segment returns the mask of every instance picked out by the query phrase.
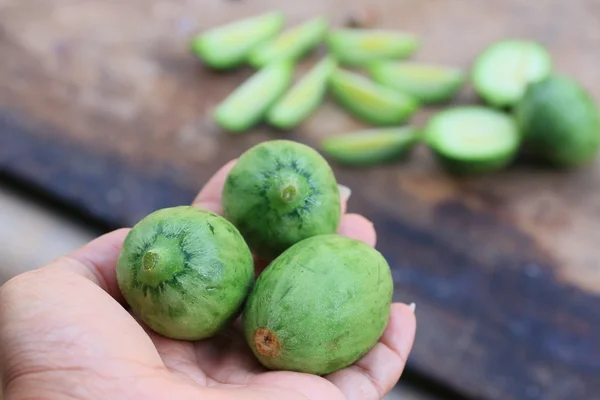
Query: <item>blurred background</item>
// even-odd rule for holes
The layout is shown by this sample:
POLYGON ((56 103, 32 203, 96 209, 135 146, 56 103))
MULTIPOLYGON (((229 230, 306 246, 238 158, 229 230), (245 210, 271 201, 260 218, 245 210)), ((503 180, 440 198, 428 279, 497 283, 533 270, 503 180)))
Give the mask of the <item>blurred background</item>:
MULTIPOLYGON (((131 226, 155 209, 190 203, 201 186, 223 164, 260 141, 284 137, 317 147, 322 138, 368 127, 328 99, 300 127, 284 132, 262 124, 238 135, 226 134, 214 124, 210 113, 230 93, 254 72, 248 67, 220 73, 206 68, 190 51, 190 38, 203 31, 274 9, 284 11, 288 27, 318 16, 328 16, 332 27, 355 25, 408 32, 419 36, 421 44, 411 59, 459 68, 468 74, 477 55, 492 42, 509 38, 532 39, 544 45, 552 55, 555 71, 572 76, 600 101, 600 3, 596 0, 487 0, 305 0, 300 2, 264 0, 27 0, 0 0, 0 260, 0 283, 25 270, 35 268, 78 247, 99 234, 121 226, 131 226)), ((361 167, 332 164, 339 182, 353 189, 348 211, 362 213, 373 221, 378 233, 378 249, 386 256, 393 271, 396 301, 417 303, 418 332, 406 373, 390 399, 592 399, 600 397, 600 313, 600 266, 597 255, 600 238, 600 176, 596 161, 571 171, 545 169, 518 163, 493 174, 458 178, 441 169, 425 146, 417 146, 406 161, 361 167)), ((409 123, 422 128, 433 114, 450 105, 481 104, 469 81, 448 104, 422 108, 409 123)), ((321 47, 298 63, 297 76, 304 74, 325 51, 321 47)))

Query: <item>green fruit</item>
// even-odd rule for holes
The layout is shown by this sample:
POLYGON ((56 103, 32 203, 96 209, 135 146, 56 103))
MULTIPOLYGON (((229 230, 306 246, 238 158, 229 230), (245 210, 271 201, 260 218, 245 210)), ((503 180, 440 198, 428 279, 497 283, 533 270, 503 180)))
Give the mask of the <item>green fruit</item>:
POLYGON ((491 108, 479 106, 457 106, 439 112, 430 119, 425 130, 425 137, 426 141, 444 167, 453 172, 462 174, 487 173, 494 172, 504 168, 514 160, 518 151, 520 143, 520 136, 514 120, 511 116, 491 108))
POLYGON ((523 95, 528 84, 545 78, 552 72, 552 60, 550 54, 541 44, 527 40, 509 39, 511 40, 502 40, 492 43, 479 54, 474 63, 472 77, 475 90, 486 102, 495 107, 509 107, 514 105, 523 95))
POLYGON ((215 28, 194 37, 191 44, 192 52, 208 66, 217 70, 224 70, 233 68, 245 63, 250 52, 276 35, 283 29, 285 18, 281 11, 267 13, 237 21, 215 28))
POLYGON ((336 68, 336 63, 332 58, 326 57, 318 63, 284 95, 277 102, 269 111, 266 118, 270 124, 281 129, 290 129, 296 127, 309 117, 318 107, 322 103, 326 93, 328 81, 330 76, 336 68))
POLYGON ((247 300, 243 315, 243 330, 246 341, 259 361, 268 369, 297 371, 319 375, 330 373, 351 365, 369 351, 379 340, 389 320, 393 291, 393 282, 390 269, 384 257, 375 249, 360 241, 339 235, 323 235, 307 239, 296 244, 278 257, 262 273, 247 300))
POLYGON ((332 170, 325 159, 315 150, 304 144, 286 140, 273 140, 258 144, 245 152, 238 160, 226 179, 222 194, 222 204, 225 217, 237 227, 254 253, 260 258, 271 259, 302 239, 321 234, 335 233, 339 226, 341 215, 341 203, 339 190, 332 170))
POLYGON ((378 60, 406 58, 411 55, 418 49, 420 42, 417 36, 407 33, 388 30, 374 29, 346 28, 342 28, 331 31, 328 36, 327 41, 328 49, 340 63, 349 66, 363 66, 378 60))
POLYGON ((155 332, 174 339, 197 340, 212 336, 238 315, 254 281, 254 266, 251 252, 237 229, 228 221, 213 213, 189 206, 180 206, 155 211, 136 224, 127 235, 119 257, 116 271, 118 283, 122 294, 134 313, 155 332))
POLYGON ((315 48, 325 37, 329 24, 328 18, 323 17, 316 17, 284 32, 256 49, 249 55, 249 63, 253 66, 259 68, 264 66, 270 62, 284 60, 291 60, 295 62, 315 48))
POLYGON ((460 69, 425 63, 409 62, 398 62, 383 61, 377 62, 370 66, 369 70, 371 75, 375 81, 381 84, 398 90, 414 97, 422 104, 431 104, 443 102, 449 100, 455 96, 463 85, 465 79, 465 75, 460 69))
POLYGON ((377 83, 357 73, 339 69, 332 74, 330 85, 332 95, 337 102, 355 117, 365 122, 378 126, 398 125, 410 118, 420 107, 419 103, 412 97, 377 83))
POLYGON ((567 76, 552 76, 539 82, 530 85, 521 101, 515 108, 515 115, 524 140, 524 153, 529 155, 533 158, 558 167, 576 167, 590 162, 596 157, 600 144, 600 113, 598 105, 587 90, 577 82, 567 76))
POLYGON ((253 127, 261 121, 272 106, 287 89, 292 81, 293 73, 293 66, 288 60, 274 63, 258 71, 240 86, 235 89, 217 108, 214 114, 215 122, 225 130, 231 133, 241 133, 253 127))
POLYGON ((417 142, 419 138, 419 131, 413 127, 405 126, 406 127, 370 129, 333 136, 326 138, 321 141, 321 150, 326 154, 336 161, 342 164, 353 165, 370 165, 384 163, 399 159, 407 155, 417 142))

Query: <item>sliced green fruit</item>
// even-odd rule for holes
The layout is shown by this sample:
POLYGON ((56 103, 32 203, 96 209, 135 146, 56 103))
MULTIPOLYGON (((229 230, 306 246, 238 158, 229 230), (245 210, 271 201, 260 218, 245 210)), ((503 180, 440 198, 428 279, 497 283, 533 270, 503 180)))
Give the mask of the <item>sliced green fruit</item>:
POLYGON ((341 64, 352 66, 362 66, 377 60, 388 59, 399 59, 407 57, 411 55, 418 49, 420 42, 416 35, 388 30, 381 30, 353 28, 341 28, 330 32, 327 38, 328 47, 331 52, 341 64))
POLYGON ((329 26, 329 20, 324 17, 317 17, 288 30, 280 35, 271 39, 251 52, 249 56, 249 63, 253 66, 258 68, 263 66, 270 62, 287 59, 297 60, 312 50, 322 41, 323 41, 329 26))
POLYGON ((369 67, 369 71, 374 80, 384 85, 401 91, 414 97, 424 104, 438 103, 449 100, 455 96, 462 86, 465 80, 465 76, 464 72, 457 68, 446 67, 432 64, 412 62, 379 61, 374 63, 369 67))
POLYGON ((336 161, 342 164, 355 165, 369 165, 383 163, 396 160, 406 156, 418 141, 419 137, 418 129, 408 126, 395 128, 381 128, 371 129, 348 133, 329 137, 321 141, 321 151, 336 161))
POLYGON ((279 33, 284 28, 285 18, 282 12, 277 11, 263 14, 217 27, 194 37, 191 44, 191 49, 206 65, 219 70, 232 68, 247 62, 247 58, 250 52, 279 33))
POLYGON ((575 167, 591 162, 596 156, 600 147, 600 114, 599 107, 590 94, 582 85, 569 77, 553 75, 541 81, 529 85, 524 96, 515 108, 515 114, 524 141, 523 146, 525 155, 543 162, 559 167, 575 167))
POLYGON ((436 114, 429 121, 425 130, 425 139, 439 160, 448 170, 459 173, 481 173, 492 172, 502 169, 512 162, 518 151, 520 143, 520 136, 514 119, 509 115, 491 108, 480 106, 460 106, 447 109, 436 114))
POLYGON ((479 54, 474 63, 472 74, 473 84, 476 91, 485 102, 496 107, 509 107, 515 104, 523 95, 527 85, 545 78, 552 72, 552 59, 546 48, 537 42, 526 40, 511 39, 496 42, 490 45, 479 54))
POLYGON ((384 126, 397 125, 408 119, 419 109, 419 103, 412 97, 381 85, 357 73, 339 69, 332 74, 330 81, 331 93, 338 102, 356 117, 371 124, 384 126))
POLYGON ((272 106, 282 94, 286 91, 290 84, 293 76, 293 63, 286 61, 271 64, 258 71, 245 82, 231 93, 217 108, 214 115, 215 121, 224 129, 231 132, 242 132, 252 127, 261 121, 272 106))
POLYGON ((323 100, 326 93, 328 81, 331 75, 336 70, 336 63, 332 57, 326 57, 320 61, 317 65, 302 78, 271 108, 266 117, 269 123, 281 129, 290 129, 295 127, 301 123, 312 114, 323 100))

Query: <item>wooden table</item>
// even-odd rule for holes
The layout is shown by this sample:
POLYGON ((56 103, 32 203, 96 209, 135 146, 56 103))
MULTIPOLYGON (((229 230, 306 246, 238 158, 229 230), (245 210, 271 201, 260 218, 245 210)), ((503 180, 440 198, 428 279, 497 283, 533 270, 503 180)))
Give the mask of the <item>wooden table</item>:
MULTIPOLYGON (((36 185, 92 216, 115 226, 130 225, 157 208, 189 203, 198 189, 224 163, 259 141, 284 137, 314 145, 321 137, 363 127, 330 101, 295 132, 279 133, 262 126, 240 137, 221 133, 209 119, 212 108, 252 72, 246 68, 229 74, 210 73, 188 53, 188 41, 192 33, 274 8, 286 10, 290 25, 316 15, 328 14, 339 27, 356 8, 367 5, 379 15, 379 26, 419 33, 424 41, 416 59, 468 68, 477 52, 497 38, 521 36, 538 40, 550 48, 558 70, 576 77, 600 99, 600 4, 595 0, 513 0, 475 1, 469 0, 277 1, 40 0, 0 0, 0 167, 3 172, 36 185)), ((488 399, 588 399, 600 392, 600 296, 600 265, 598 258, 600 211, 600 177, 597 165, 566 173, 519 166, 493 176, 459 179, 450 177, 438 168, 425 148, 419 148, 410 162, 362 169, 334 167, 340 182, 354 189, 349 209, 372 218, 380 235, 378 246, 393 266, 397 301, 416 301, 420 328, 409 367, 466 395, 488 399)), ((472 90, 466 88, 456 103, 475 102, 472 90)), ((421 126, 433 110, 429 108, 413 120, 421 126)), ((309 66, 308 59, 298 73, 309 66)))

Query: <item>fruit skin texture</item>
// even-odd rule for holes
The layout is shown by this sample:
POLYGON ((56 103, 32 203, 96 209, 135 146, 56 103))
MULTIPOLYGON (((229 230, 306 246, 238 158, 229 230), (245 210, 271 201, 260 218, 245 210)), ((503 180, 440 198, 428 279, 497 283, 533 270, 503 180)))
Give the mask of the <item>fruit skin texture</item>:
POLYGON ((312 236, 337 232, 341 217, 341 203, 339 191, 332 169, 324 158, 314 149, 306 145, 288 140, 271 140, 256 145, 242 154, 228 175, 222 193, 223 215, 237 227, 256 256, 263 259, 272 259, 297 242, 312 236))
POLYGON ((600 146, 600 110, 590 94, 577 82, 566 76, 553 75, 545 80, 529 85, 523 98, 515 109, 515 114, 524 142, 524 153, 534 159, 559 167, 572 168, 591 162, 595 157, 600 146))
POLYGON ((127 235, 117 263, 117 279, 121 292, 134 313, 155 332, 174 339, 197 340, 212 336, 238 315, 254 282, 254 265, 251 252, 236 228, 219 215, 190 206, 179 206, 155 211, 136 224, 127 235))
POLYGON ((344 368, 358 360, 376 344, 388 323, 393 293, 393 282, 390 269, 385 259, 377 250, 355 239, 334 234, 316 236, 297 243, 272 262, 259 277, 246 303, 243 315, 243 330, 245 339, 258 359, 267 369, 286 370, 322 375, 344 368))

